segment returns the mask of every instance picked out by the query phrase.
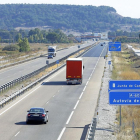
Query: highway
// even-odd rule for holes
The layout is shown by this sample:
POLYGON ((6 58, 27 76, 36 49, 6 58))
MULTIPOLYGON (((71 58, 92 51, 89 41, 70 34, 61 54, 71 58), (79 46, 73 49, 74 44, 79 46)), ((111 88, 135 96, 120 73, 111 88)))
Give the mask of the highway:
MULTIPOLYGON (((46 61, 47 57, 40 57, 40 58, 33 60, 14 66, 0 70, 0 86, 1 86, 15 79, 20 78, 20 77, 30 73, 46 65, 46 61)), ((78 51, 78 47, 77 46, 73 46, 68 49, 65 49, 57 52, 57 56, 52 59, 48 59, 50 64, 52 62, 53 62, 60 59, 61 58, 68 55, 69 54, 76 51, 77 49, 78 51)), ((83 48, 94 43, 93 41, 88 41, 90 42, 81 45, 81 48, 83 48)))
POLYGON ((80 125, 89 125, 86 120, 86 124, 84 119, 87 118, 89 123, 92 119, 98 96, 98 92, 101 78, 103 71, 105 59, 103 58, 106 53, 107 49, 107 45, 102 46, 98 45, 91 49, 83 55, 85 69, 84 70, 84 77, 82 85, 66 85, 66 74, 65 67, 54 74, 50 77, 44 80, 43 82, 32 89, 0 110, 0 139, 5 140, 40 140, 38 139, 45 140, 61 140, 59 139, 69 140, 73 139, 75 140, 84 139, 86 135, 85 130, 83 126, 75 128, 75 126, 80 125), (32 107, 43 107, 49 111, 49 122, 46 124, 26 124, 26 119, 27 111, 32 107), (80 116, 79 118, 78 115, 85 118, 80 121, 80 116), (97 93, 95 95, 90 93, 93 92, 97 93), (67 126, 69 126, 69 131, 67 126), (94 106, 91 105, 94 103, 94 106), (96 89, 98 86, 98 90, 96 89), (94 100, 90 99, 94 98, 94 100), (72 126, 74 126, 74 130, 72 126))

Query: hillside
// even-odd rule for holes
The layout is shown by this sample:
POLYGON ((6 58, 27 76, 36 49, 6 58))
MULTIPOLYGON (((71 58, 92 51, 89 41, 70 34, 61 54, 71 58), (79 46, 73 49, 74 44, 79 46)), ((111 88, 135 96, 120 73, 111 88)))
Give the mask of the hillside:
POLYGON ((63 5, 41 4, 4 4, 6 5, 1 4, 0 7, 0 29, 12 29, 18 27, 33 27, 42 26, 47 28, 48 26, 51 28, 58 29, 56 28, 65 29, 71 29, 82 32, 88 31, 101 32, 109 30, 114 30, 122 28, 120 27, 126 25, 130 25, 130 27, 133 31, 136 27, 134 27, 140 24, 140 19, 134 19, 127 17, 123 17, 117 14, 115 9, 111 7, 105 6, 98 6, 100 7, 92 6, 68 5, 63 5))

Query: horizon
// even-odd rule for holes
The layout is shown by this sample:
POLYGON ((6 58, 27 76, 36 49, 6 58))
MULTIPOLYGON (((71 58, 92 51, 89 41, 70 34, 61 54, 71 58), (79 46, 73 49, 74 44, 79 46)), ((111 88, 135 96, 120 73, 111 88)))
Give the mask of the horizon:
POLYGON ((124 1, 119 0, 111 2, 113 1, 111 0, 105 0, 107 1, 102 0, 94 1, 89 0, 83 1, 85 0, 79 0, 75 1, 73 0, 69 1, 59 0, 60 1, 56 0, 51 0, 51 2, 46 1, 44 0, 40 0, 39 2, 36 0, 12 0, 12 3, 11 0, 4 0, 6 1, 1 1, 0 4, 51 4, 56 5, 54 4, 59 5, 76 5, 87 6, 89 5, 98 7, 99 6, 107 6, 112 7, 117 11, 115 12, 124 17, 138 18, 136 19, 140 18, 139 9, 140 1, 136 0, 130 0, 128 4, 128 1, 126 0, 122 0, 124 1))

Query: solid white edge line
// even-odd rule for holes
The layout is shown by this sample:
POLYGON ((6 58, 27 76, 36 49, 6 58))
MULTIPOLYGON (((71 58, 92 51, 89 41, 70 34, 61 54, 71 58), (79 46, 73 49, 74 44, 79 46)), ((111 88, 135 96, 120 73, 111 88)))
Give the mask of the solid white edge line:
POLYGON ((74 112, 75 111, 72 111, 66 123, 67 124, 68 124, 74 112))
POLYGON ((60 140, 66 128, 67 127, 64 127, 61 132, 57 140, 60 140))
POLYGON ((83 94, 83 92, 82 92, 79 98, 80 100, 83 94))
MULTIPOLYGON (((31 94, 36 90, 42 86, 40 85, 32 91, 28 93, 28 94, 18 101, 8 108, 1 113, 0 112, 0 116, 6 112, 17 104, 31 94)), ((49 78, 49 79, 45 81, 43 82, 48 82, 49 80, 53 78, 65 69, 63 67, 61 70, 54 75, 49 78)))
POLYGON ((20 131, 14 136, 16 137, 20 132, 20 131))
POLYGON ((74 108, 74 110, 75 110, 79 102, 79 100, 78 100, 74 108))

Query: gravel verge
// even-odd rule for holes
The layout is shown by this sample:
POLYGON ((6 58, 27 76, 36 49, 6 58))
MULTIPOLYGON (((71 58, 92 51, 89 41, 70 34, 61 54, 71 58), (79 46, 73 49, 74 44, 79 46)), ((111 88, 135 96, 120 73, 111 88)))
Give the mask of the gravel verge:
POLYGON ((117 132, 118 128, 118 122, 116 120, 116 112, 119 106, 109 105, 109 100, 108 85, 108 81, 111 80, 112 70, 112 66, 110 65, 109 67, 108 62, 109 61, 111 61, 111 54, 109 51, 106 61, 104 74, 102 80, 102 84, 100 92, 100 95, 97 108, 98 115, 97 116, 97 123, 95 133, 94 140, 115 140, 117 139, 117 135, 116 137, 115 132, 117 132))

